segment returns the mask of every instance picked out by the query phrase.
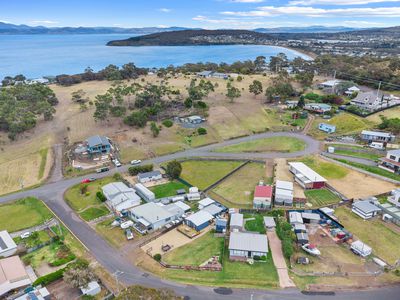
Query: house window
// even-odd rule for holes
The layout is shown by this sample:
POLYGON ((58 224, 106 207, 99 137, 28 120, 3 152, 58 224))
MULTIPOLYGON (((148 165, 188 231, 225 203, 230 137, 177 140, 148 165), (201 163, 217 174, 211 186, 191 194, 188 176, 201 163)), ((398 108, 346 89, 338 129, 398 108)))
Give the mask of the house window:
POLYGON ((396 160, 396 156, 392 155, 390 155, 390 159, 392 160, 396 160))

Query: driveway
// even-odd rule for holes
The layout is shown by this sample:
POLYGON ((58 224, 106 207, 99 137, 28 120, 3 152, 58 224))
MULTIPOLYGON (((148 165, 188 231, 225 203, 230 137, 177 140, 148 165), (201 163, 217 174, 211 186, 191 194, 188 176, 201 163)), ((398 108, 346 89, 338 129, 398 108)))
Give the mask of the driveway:
POLYGON ((272 254, 273 261, 278 273, 280 286, 282 288, 294 288, 296 287, 294 283, 290 278, 288 272, 287 266, 282 250, 282 246, 281 241, 274 230, 272 231, 267 231, 268 240, 269 244, 272 254))

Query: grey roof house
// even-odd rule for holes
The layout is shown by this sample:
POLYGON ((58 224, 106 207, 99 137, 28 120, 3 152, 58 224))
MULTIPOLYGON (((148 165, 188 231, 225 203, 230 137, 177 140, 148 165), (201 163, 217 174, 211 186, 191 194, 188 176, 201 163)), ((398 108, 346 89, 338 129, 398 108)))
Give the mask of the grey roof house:
POLYGON ((162 179, 162 175, 160 171, 156 170, 154 171, 143 173, 139 173, 137 176, 137 178, 140 183, 144 183, 152 181, 156 181, 162 179))
POLYGON ((102 191, 107 200, 106 204, 112 211, 120 213, 123 210, 127 210, 140 204, 140 197, 136 194, 134 189, 129 187, 122 182, 112 182, 102 187, 102 191))
POLYGON ((267 235, 263 234, 244 232, 231 232, 229 240, 229 258, 232 260, 246 260, 255 256, 266 256, 268 252, 268 242, 267 235))
POLYGON ((368 201, 369 200, 363 200, 361 201, 357 201, 353 203, 352 208, 352 212, 364 219, 369 219, 377 215, 381 210, 381 209, 376 206, 368 201))

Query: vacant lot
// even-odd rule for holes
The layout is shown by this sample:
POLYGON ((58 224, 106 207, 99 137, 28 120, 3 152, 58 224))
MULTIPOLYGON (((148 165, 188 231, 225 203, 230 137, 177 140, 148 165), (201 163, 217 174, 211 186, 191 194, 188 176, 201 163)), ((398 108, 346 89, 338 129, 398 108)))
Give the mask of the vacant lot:
POLYGON ((13 232, 32 227, 43 223, 48 220, 52 218, 52 214, 43 203, 43 202, 35 198, 28 198, 22 199, 12 203, 5 204, 0 206, 0 230, 6 230, 10 232, 13 232))
POLYGON ((239 166, 243 162, 233 161, 201 161, 191 160, 182 162, 182 168, 183 168, 181 176, 186 181, 202 190, 214 183, 239 166))
POLYGON ((125 245, 128 241, 125 236, 124 231, 119 227, 112 227, 111 224, 114 220, 114 218, 110 218, 108 219, 103 221, 97 224, 96 225, 95 229, 97 233, 101 235, 107 242, 116 248, 119 248, 125 245))
POLYGON ((400 235, 396 232, 392 231, 390 228, 386 227, 384 223, 377 219, 365 221, 353 213, 347 207, 341 207, 335 210, 335 214, 339 219, 340 222, 344 225, 346 229, 353 233, 359 239, 372 247, 374 254, 380 257, 389 263, 392 264, 400 258, 400 248, 397 246, 400 245, 400 235))
POLYGON ((314 207, 319 207, 337 203, 341 201, 341 199, 336 195, 330 191, 326 189, 319 189, 315 190, 305 190, 305 194, 307 199, 307 202, 311 203, 314 207))
POLYGON ((174 265, 193 265, 197 266, 203 263, 209 259, 213 256, 220 256, 223 246, 224 242, 223 238, 218 238, 214 237, 214 233, 209 232, 189 243, 177 248, 163 256, 163 261, 169 264, 174 265))
POLYGON ((184 189, 184 190, 188 191, 188 187, 180 182, 176 181, 173 181, 168 183, 154 186, 149 188, 155 195, 157 199, 159 198, 168 197, 176 195, 176 191, 180 189, 184 189))
POLYGON ((273 137, 251 141, 229 146, 223 147, 216 150, 216 152, 232 153, 249 152, 294 152, 304 150, 307 144, 302 140, 292 137, 287 137, 283 136, 279 137, 273 137))
POLYGON ((366 118, 366 119, 375 123, 381 123, 381 116, 383 116, 387 118, 395 118, 400 116, 400 107, 394 107, 396 108, 388 109, 383 111, 372 115, 366 118))
POLYGON ((229 207, 248 208, 252 207, 252 200, 255 186, 257 185, 260 180, 268 181, 271 179, 266 177, 266 172, 264 164, 256 163, 250 163, 245 166, 233 174, 217 186, 212 191, 227 200, 223 204, 229 207))
POLYGON ((308 156, 301 159, 301 163, 302 162, 319 174, 327 179, 341 179, 345 177, 349 172, 349 169, 330 162, 325 161, 320 158, 316 156, 308 156))
POLYGON ((86 209, 79 214, 85 221, 90 221, 106 215, 110 213, 110 212, 106 206, 104 205, 99 205, 101 206, 94 207, 90 207, 86 209))

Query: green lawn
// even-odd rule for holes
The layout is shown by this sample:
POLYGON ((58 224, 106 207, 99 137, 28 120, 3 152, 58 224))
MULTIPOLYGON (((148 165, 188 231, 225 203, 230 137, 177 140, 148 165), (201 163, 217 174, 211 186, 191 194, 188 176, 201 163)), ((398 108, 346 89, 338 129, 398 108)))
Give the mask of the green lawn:
POLYGON ((14 238, 15 243, 18 244, 23 243, 28 248, 32 248, 36 246, 47 242, 50 241, 50 237, 48 233, 46 231, 42 230, 31 234, 28 238, 22 239, 18 236, 19 237, 14 238))
MULTIPOLYGON (((125 244, 126 244, 127 240, 125 236, 124 231, 119 227, 111 227, 111 223, 114 221, 114 218, 110 218, 108 219, 103 221, 97 224, 96 225, 95 229, 98 234, 102 236, 105 240, 115 248, 119 248, 125 244)), ((136 237, 135 231, 133 231, 133 232, 136 237)))
POLYGON ((213 232, 209 232, 187 244, 175 249, 163 256, 163 261, 169 264, 174 265, 192 265, 197 266, 203 263, 213 256, 221 255, 221 251, 224 242, 223 238, 215 238, 213 232))
POLYGON ((149 188, 155 195, 157 199, 160 198, 166 197, 175 196, 178 189, 184 189, 188 192, 188 187, 182 183, 177 181, 173 181, 168 183, 154 186, 149 188))
POLYGON ((247 220, 245 223, 245 228, 247 231, 258 232, 264 234, 265 234, 266 231, 263 219, 263 215, 259 214, 249 214, 244 216, 245 219, 252 218, 254 218, 254 220, 247 220))
POLYGON ((292 137, 281 136, 277 136, 273 137, 246 142, 241 143, 216 149, 216 152, 230 153, 251 152, 294 152, 304 150, 307 144, 302 140, 292 137))
POLYGON ((182 169, 181 178, 182 178, 194 186, 196 186, 200 189, 203 190, 223 177, 228 173, 236 168, 242 164, 242 162, 236 161, 201 161, 191 160, 182 162, 182 169))
POLYGON ((90 207, 86 209, 79 214, 85 221, 90 221, 105 215, 109 214, 111 212, 103 205, 96 207, 90 207))
POLYGON ((265 177, 266 173, 265 164, 257 163, 250 163, 245 166, 233 174, 217 186, 212 191, 228 201, 223 201, 222 205, 223 204, 229 207, 246 208, 251 208, 252 204, 254 189, 260 179, 269 182, 270 178, 265 177))
POLYGON ((349 149, 343 150, 339 150, 335 149, 335 154, 342 155, 359 158, 367 159, 375 161, 379 160, 383 155, 379 155, 371 152, 360 152, 352 151, 349 149))
POLYGON ((337 203, 341 201, 341 199, 336 195, 330 191, 326 189, 317 189, 315 190, 305 190, 305 194, 308 202, 312 204, 314 206, 312 207, 317 207, 324 206, 337 203))
POLYGON ((88 188, 87 190, 88 194, 82 195, 80 189, 82 184, 78 184, 72 187, 66 191, 65 195, 65 199, 72 209, 79 212, 90 206, 99 205, 103 203, 97 199, 96 194, 97 191, 101 191, 101 187, 111 182, 116 181, 111 177, 104 177, 106 178, 99 179, 93 182, 87 184, 88 188))
POLYGON ((392 179, 399 181, 400 181, 400 175, 395 174, 380 168, 376 166, 369 166, 359 163, 353 162, 343 159, 334 159, 338 161, 349 165, 366 171, 371 173, 375 174, 392 179))
POLYGON ((327 162, 323 160, 316 157, 311 156, 307 156, 300 160, 302 162, 327 179, 339 179, 343 178, 347 175, 349 171, 346 168, 330 162, 327 162))
POLYGON ((335 214, 339 219, 340 223, 344 225, 346 229, 353 233, 354 235, 373 249, 373 253, 387 261, 388 263, 393 264, 396 260, 400 258, 400 235, 386 226, 383 222, 378 219, 370 220, 366 221, 354 214, 347 207, 341 207, 335 210, 335 214))
POLYGON ((10 232, 13 232, 32 227, 43 223, 48 220, 52 218, 52 214, 48 209, 43 203, 44 202, 32 197, 21 199, 18 201, 6 204, 0 206, 0 230, 6 230, 10 232))
POLYGON ((253 266, 246 263, 229 261, 227 248, 226 250, 225 248, 222 262, 223 268, 221 272, 192 271, 168 269, 160 275, 168 279, 190 284, 196 284, 221 287, 250 288, 270 289, 279 288, 279 282, 276 270, 272 260, 271 254, 269 251, 267 258, 267 262, 256 262, 253 266))

